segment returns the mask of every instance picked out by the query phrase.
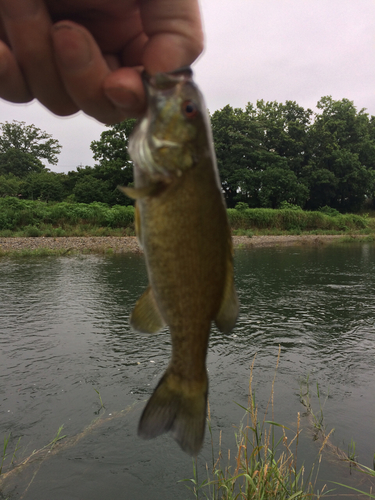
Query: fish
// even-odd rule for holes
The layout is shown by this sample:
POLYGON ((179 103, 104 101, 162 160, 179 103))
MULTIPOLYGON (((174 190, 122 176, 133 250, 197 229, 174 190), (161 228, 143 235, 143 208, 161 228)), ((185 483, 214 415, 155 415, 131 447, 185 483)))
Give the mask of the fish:
POLYGON ((215 155, 209 118, 202 94, 194 81, 191 67, 186 67, 170 73, 142 74, 147 97, 147 111, 130 136, 128 151, 133 162, 134 186, 119 188, 128 196, 135 199, 135 225, 137 237, 144 253, 149 283, 147 289, 136 303, 130 318, 131 327, 139 332, 154 333, 167 325, 170 331, 172 348, 170 363, 143 411, 138 428, 138 436, 148 440, 169 431, 182 449, 191 456, 197 456, 203 445, 206 422, 208 386, 206 360, 211 324, 215 322, 220 331, 226 333, 234 328, 238 314, 239 303, 234 283, 233 253, 231 235, 215 155))

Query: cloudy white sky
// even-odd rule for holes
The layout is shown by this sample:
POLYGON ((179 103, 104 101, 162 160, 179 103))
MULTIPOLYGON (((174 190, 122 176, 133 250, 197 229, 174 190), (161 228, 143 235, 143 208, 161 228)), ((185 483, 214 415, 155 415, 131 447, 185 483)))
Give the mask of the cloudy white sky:
MULTIPOLYGON (((206 35, 206 50, 194 66, 196 79, 206 98, 206 103, 211 112, 230 104, 234 107, 242 107, 259 99, 282 102, 293 100, 304 107, 314 108, 321 96, 330 95, 335 99, 349 98, 359 109, 366 108, 369 114, 375 115, 375 0, 200 0, 206 35)), ((37 103, 26 105, 13 105, 0 100, 0 122, 16 120, 32 123, 54 136, 63 146, 58 165, 50 168, 55 171, 64 172, 75 169, 77 165, 94 165, 89 143, 98 139, 105 126, 81 114, 62 119, 54 116, 37 103)))

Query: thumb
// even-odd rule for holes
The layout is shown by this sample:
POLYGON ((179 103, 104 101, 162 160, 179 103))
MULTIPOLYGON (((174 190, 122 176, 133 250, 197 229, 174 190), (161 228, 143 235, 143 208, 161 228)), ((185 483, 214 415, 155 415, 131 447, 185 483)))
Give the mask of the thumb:
POLYGON ((170 71, 192 64, 202 51, 204 39, 199 8, 197 0, 142 0, 140 6, 141 16, 144 30, 149 39, 144 48, 143 57, 143 66, 149 74, 170 71))

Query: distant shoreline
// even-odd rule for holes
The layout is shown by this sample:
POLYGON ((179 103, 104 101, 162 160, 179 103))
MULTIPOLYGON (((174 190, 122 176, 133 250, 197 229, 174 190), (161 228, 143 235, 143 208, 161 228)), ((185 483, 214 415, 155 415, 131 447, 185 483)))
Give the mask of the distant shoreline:
MULTIPOLYGON (((124 253, 129 252, 138 254, 142 252, 138 244, 136 237, 25 237, 13 238, 0 238, 0 254, 33 252, 37 253, 41 252, 62 254, 71 252, 76 253, 124 253)), ((234 248, 249 248, 279 246, 296 246, 300 245, 309 246, 318 246, 330 243, 343 241, 344 239, 348 240, 348 236, 342 235, 282 235, 280 236, 254 236, 250 238, 246 236, 233 236, 233 242, 234 248)), ((361 238, 353 236, 353 240, 361 238)))

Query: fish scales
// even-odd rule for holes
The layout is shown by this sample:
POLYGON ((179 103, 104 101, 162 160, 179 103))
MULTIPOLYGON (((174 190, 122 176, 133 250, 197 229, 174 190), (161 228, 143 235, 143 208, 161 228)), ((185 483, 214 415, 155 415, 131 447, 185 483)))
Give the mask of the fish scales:
POLYGON ((212 138, 203 98, 194 83, 189 68, 177 72, 145 78, 145 86, 149 101, 148 113, 139 124, 130 141, 130 153, 134 163, 135 188, 121 188, 128 195, 136 199, 136 222, 137 234, 144 251, 149 279, 149 287, 137 303, 131 317, 131 323, 136 330, 153 333, 165 324, 169 326, 172 342, 172 356, 168 367, 146 406, 140 421, 138 432, 141 437, 152 438, 170 430, 184 451, 195 456, 201 448, 204 436, 208 386, 206 358, 209 335, 212 321, 223 331, 232 330, 238 314, 238 301, 234 286, 231 236, 213 150, 212 138))

